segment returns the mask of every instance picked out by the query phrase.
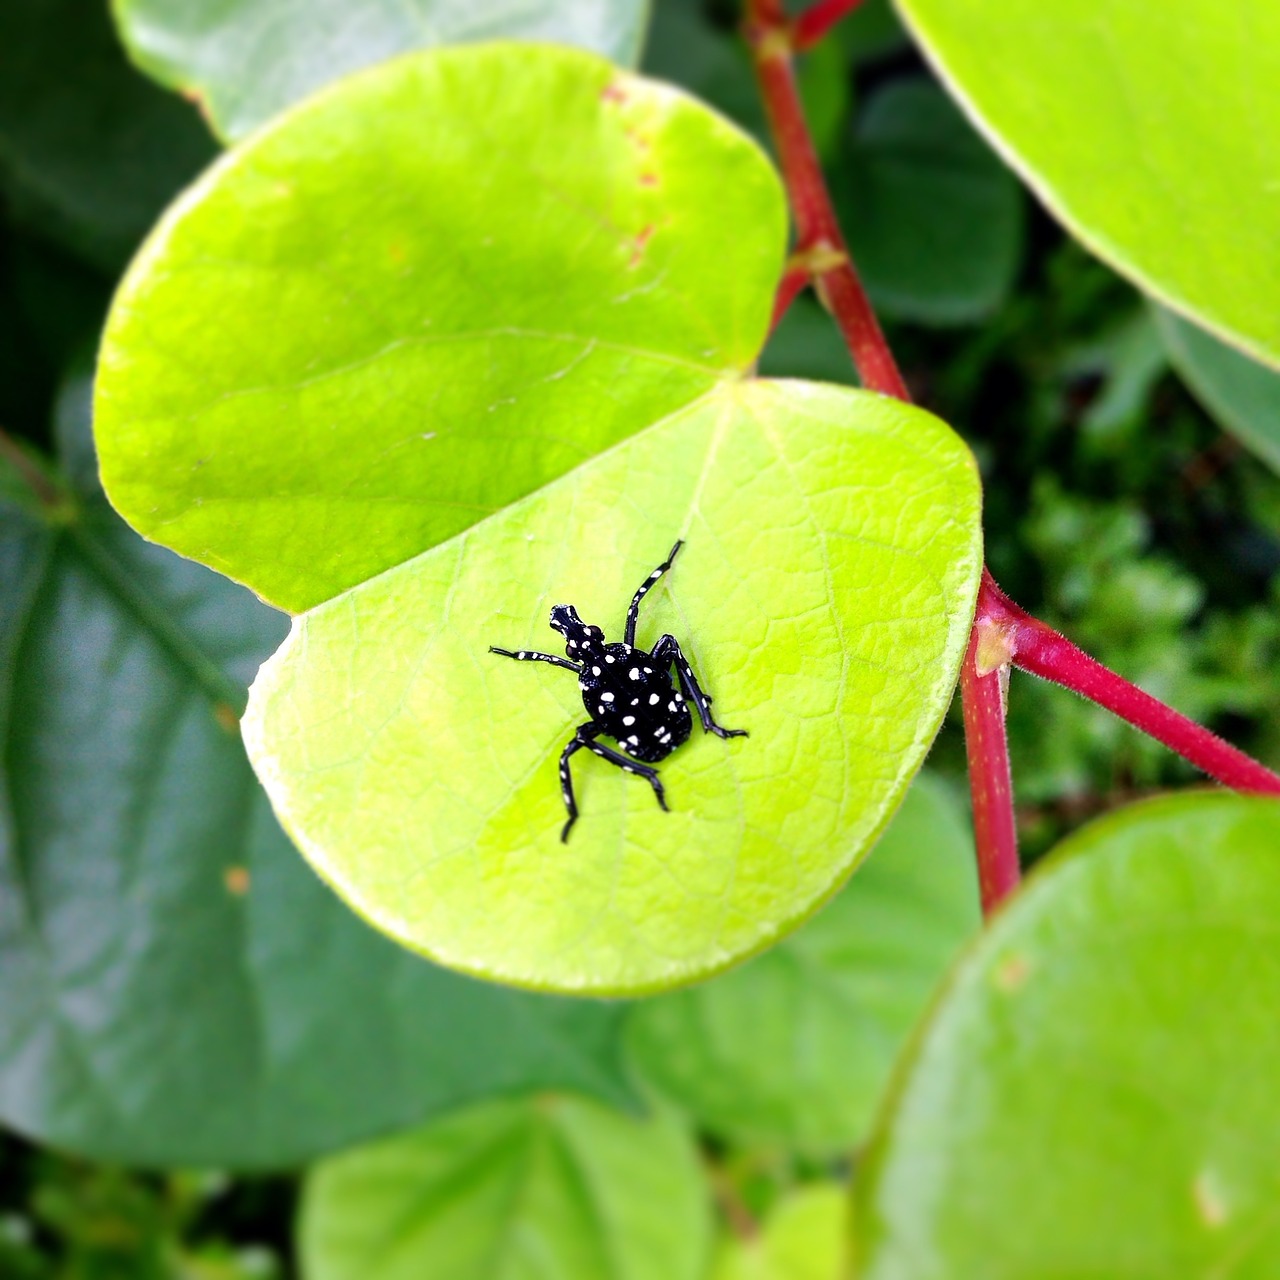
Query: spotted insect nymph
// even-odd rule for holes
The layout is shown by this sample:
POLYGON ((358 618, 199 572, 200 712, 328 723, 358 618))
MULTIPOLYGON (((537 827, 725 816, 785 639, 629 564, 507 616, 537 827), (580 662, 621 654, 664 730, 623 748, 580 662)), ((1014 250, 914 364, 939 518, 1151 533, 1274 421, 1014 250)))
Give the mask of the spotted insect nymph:
POLYGON ((723 738, 747 736, 746 730, 724 729, 711 718, 711 697, 705 693, 674 635, 664 634, 648 653, 634 646, 640 603, 671 565, 683 542, 677 540, 666 560, 647 577, 634 595, 627 613, 623 642, 606 643, 603 629, 583 622, 572 605, 555 605, 550 612, 550 626, 564 637, 567 657, 527 650, 511 651, 491 646, 490 652, 519 661, 544 662, 576 672, 589 721, 578 728, 561 754, 559 769, 562 795, 569 816, 560 836, 565 842, 578 816, 570 767, 571 756, 584 748, 628 773, 639 775, 648 781, 662 810, 667 810, 663 787, 654 764, 664 759, 689 738, 692 729, 691 702, 705 731, 723 738), (618 751, 597 740, 601 735, 615 739, 623 751, 618 751), (679 688, 672 683, 671 667, 675 667, 679 688))

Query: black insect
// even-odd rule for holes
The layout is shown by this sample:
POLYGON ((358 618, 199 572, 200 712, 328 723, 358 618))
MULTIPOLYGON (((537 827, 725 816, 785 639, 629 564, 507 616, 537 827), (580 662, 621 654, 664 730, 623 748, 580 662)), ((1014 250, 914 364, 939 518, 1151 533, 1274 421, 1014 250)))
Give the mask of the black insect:
POLYGON ((574 671, 579 677, 579 686, 590 721, 580 726, 562 753, 559 766, 562 794, 569 816, 561 835, 564 842, 578 816, 570 769, 570 758, 583 747, 629 773, 640 775, 649 782, 662 809, 667 810, 663 786, 651 764, 662 760, 689 738, 693 724, 686 699, 694 705, 704 730, 723 738, 747 736, 746 730, 728 730, 715 723, 710 713, 711 697, 703 691, 676 638, 665 633, 649 653, 634 646, 639 607, 647 593, 670 567, 683 542, 677 540, 668 557, 637 590, 628 609, 623 643, 606 643, 602 629, 583 622, 572 605, 555 605, 550 612, 550 626, 564 636, 568 658, 534 651, 511 651, 491 646, 490 652, 522 661, 545 662, 574 671), (616 751, 597 740, 602 734, 615 739, 627 754, 616 751), (675 689, 669 672, 674 663, 681 690, 675 689))

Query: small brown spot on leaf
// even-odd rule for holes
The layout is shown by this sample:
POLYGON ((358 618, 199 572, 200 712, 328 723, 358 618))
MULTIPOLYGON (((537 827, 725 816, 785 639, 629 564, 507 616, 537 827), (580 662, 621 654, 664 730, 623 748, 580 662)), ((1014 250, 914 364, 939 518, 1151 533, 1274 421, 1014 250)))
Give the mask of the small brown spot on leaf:
POLYGON ((639 266, 644 256, 646 248, 654 233, 655 229, 653 225, 649 224, 642 229, 633 239, 633 247, 628 266, 634 269, 639 266))
POLYGON ((997 989, 1007 994, 1014 994, 1024 986, 1031 973, 1032 965, 1027 956, 1017 951, 1003 957, 996 965, 993 972, 993 980, 997 989))
POLYGON ((628 95, 621 85, 614 80, 605 85, 601 92, 601 99, 608 102, 625 103, 628 99, 628 95))
POLYGON ((642 172, 639 177, 639 183, 643 186, 652 187, 658 185, 658 179, 657 175, 651 172, 642 172))
POLYGON ((235 735, 239 734, 239 717, 234 707, 224 702, 214 704, 213 711, 214 717, 219 726, 230 734, 235 735))
POLYGON ((1199 1216, 1206 1226, 1219 1229, 1229 1218, 1229 1209, 1219 1181, 1212 1170, 1203 1170, 1197 1175, 1192 1188, 1193 1197, 1199 1216))
POLYGON ((247 868, 239 865, 234 865, 226 868, 224 872, 224 883, 228 891, 236 896, 244 896, 248 892, 250 885, 250 874, 247 868))

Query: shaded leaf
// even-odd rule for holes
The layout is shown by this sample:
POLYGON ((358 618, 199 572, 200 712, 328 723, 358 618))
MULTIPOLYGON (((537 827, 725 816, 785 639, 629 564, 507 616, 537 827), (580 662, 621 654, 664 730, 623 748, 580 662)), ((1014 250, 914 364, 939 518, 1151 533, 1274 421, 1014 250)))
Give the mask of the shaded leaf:
POLYGON ((67 395, 59 428, 63 473, 75 488, 78 514, 52 523, 9 501, 10 484, 0 482, 0 715, 4 727, 0 835, 0 1115, 16 1129, 81 1153, 138 1163, 285 1164, 495 1091, 563 1084, 620 1096, 613 1037, 619 1011, 522 995, 471 983, 409 956, 357 922, 312 875, 277 826, 245 759, 235 724, 247 680, 284 631, 284 619, 217 575, 143 542, 111 514, 95 489, 85 380, 67 395))
POLYGON ((958 806, 941 782, 922 774, 871 855, 836 898, 813 919, 766 954, 706 984, 635 1006, 628 1039, 642 1073, 713 1133, 742 1142, 776 1142, 824 1155, 850 1149, 862 1140, 906 1037, 960 943, 977 929, 979 914, 972 845, 958 806))
POLYGON ((1271 467, 1280 472, 1280 371, 1264 366, 1161 307, 1155 310, 1156 323, 1172 363, 1197 398, 1222 427, 1271 467))
POLYGON ((335 79, 398 54, 433 46, 500 39, 548 41, 591 49, 626 65, 638 60, 647 14, 645 0, 371 0, 353 4, 338 0, 115 0, 116 19, 139 64, 164 84, 201 99, 218 134, 227 141, 237 141, 275 115, 335 79))
POLYGON ((156 88, 130 66, 112 28, 103 0, 6 0, 0 8, 0 184, 26 224, 69 245, 94 264, 118 270, 165 205, 214 153, 213 144, 193 109, 156 88))
POLYGON ((593 1280, 701 1280, 710 1242, 710 1208, 695 1149, 683 1129, 667 1118, 625 1118, 595 1104, 564 1098, 489 1104, 440 1123, 324 1162, 308 1178, 299 1229, 302 1266, 307 1280, 421 1280, 535 1280, 542 1277, 589 1277, 593 1280))
POLYGON ((932 325, 978 321, 1002 305, 1012 285, 1021 258, 1024 234, 1024 201, 1017 181, 939 89, 924 79, 892 81, 871 97, 858 119, 847 162, 840 171, 837 189, 851 251, 874 304, 887 314, 932 325))

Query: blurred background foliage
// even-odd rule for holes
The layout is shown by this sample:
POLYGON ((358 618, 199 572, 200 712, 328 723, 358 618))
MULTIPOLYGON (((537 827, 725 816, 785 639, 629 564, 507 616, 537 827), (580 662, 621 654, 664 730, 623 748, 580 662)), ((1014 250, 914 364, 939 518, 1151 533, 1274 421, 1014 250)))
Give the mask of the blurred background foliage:
MULTIPOLYGON (((801 64, 804 98, 853 249, 915 396, 967 437, 986 479, 988 562, 1012 596, 1157 696, 1210 725, 1271 766, 1280 765, 1280 524, 1279 381, 1161 313, 1071 240, 1039 209, 936 85, 883 0, 871 0, 801 64)), ((154 85, 128 63, 103 0, 7 0, 0 17, 0 423, 14 447, 52 457, 58 392, 92 348, 116 276, 160 209, 218 149, 194 106, 154 85)), ((788 1003, 788 966, 816 965, 841 1009, 860 998, 847 979, 860 960, 809 944, 761 961, 742 998, 731 989, 751 968, 638 1011, 630 1040, 642 1077, 684 1106, 698 1133, 697 1159, 720 1224, 715 1266, 722 1277, 826 1274, 777 1260, 797 1235, 835 1239, 830 1183, 845 1176, 867 1116, 789 1115, 780 1100, 797 1082, 734 1077, 732 1025, 770 989, 788 1003), (682 1061, 678 1050, 700 1027, 731 1036, 682 1061), (814 1116, 840 1139, 834 1150, 806 1128, 814 1116), (733 1124, 736 1106, 761 1123, 733 1124)), ((131 1173, 57 1153, 13 1135, 0 1138, 0 1276, 34 1280, 182 1277, 234 1280, 294 1275, 293 1227, 301 1174, 131 1173)), ((1073 695, 1015 674, 1010 695, 1011 753, 1025 855, 1033 859, 1084 818, 1194 776, 1176 758, 1073 695)), ((764 139, 763 119, 731 0, 657 0, 642 67, 685 86, 764 139)), ((852 369, 834 328, 810 295, 797 301, 761 359, 763 373, 853 382, 852 369)), ((944 806, 963 794, 963 745, 956 708, 929 761, 944 806)), ((947 955, 974 922, 966 915, 930 932, 947 955)), ((881 1056, 884 1072, 910 1020, 896 1013, 881 1056)), ((914 1017, 928 981, 902 1006, 914 1017)), ((883 1087, 879 1066, 865 1090, 883 1087)))

